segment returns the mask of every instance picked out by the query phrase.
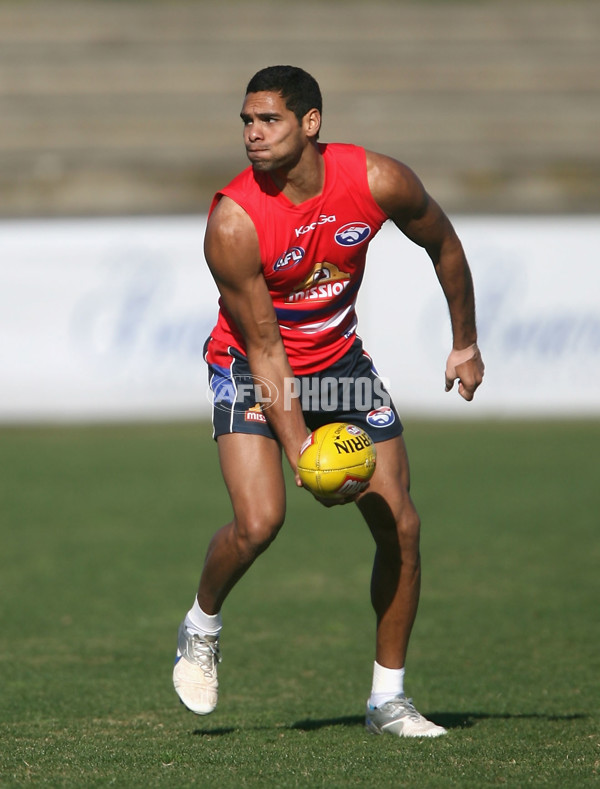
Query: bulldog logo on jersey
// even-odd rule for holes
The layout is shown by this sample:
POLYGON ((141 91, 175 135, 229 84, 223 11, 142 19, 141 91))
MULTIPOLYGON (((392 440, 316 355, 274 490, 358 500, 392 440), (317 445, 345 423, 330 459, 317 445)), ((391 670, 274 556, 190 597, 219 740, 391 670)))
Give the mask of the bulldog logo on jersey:
POLYGON ((346 247, 355 246, 365 241, 371 235, 371 229, 369 225, 361 222, 349 223, 339 228, 336 232, 334 237, 337 244, 346 247))
POLYGON ((350 274, 342 271, 334 264, 325 262, 316 264, 308 275, 286 298, 286 303, 292 303, 304 300, 330 300, 343 292, 350 282, 350 274))

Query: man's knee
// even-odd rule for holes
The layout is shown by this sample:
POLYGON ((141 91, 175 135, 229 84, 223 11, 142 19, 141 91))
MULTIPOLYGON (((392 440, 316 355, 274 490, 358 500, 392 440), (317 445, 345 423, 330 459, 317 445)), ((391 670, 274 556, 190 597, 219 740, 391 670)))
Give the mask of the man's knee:
POLYGON ((250 559, 260 555, 273 541, 284 523, 284 512, 276 508, 268 511, 263 508, 258 511, 242 513, 236 517, 234 523, 235 533, 238 545, 238 551, 244 556, 250 559))
POLYGON ((399 541, 401 546, 406 545, 406 546, 415 545, 418 547, 420 536, 421 521, 419 515, 412 504, 404 509, 397 520, 397 532, 399 541))
POLYGON ((420 537, 420 517, 412 504, 403 509, 393 517, 378 523, 372 531, 376 544, 390 560, 394 557, 400 558, 403 563, 419 563, 420 537))

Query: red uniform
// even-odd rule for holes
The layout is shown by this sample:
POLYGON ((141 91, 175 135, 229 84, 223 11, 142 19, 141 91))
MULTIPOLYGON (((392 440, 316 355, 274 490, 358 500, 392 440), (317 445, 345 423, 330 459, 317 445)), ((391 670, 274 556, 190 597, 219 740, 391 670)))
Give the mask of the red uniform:
MULTIPOLYGON (((274 305, 285 349, 295 375, 304 375, 325 369, 345 354, 353 343, 357 323, 355 303, 363 275, 368 244, 388 217, 375 203, 368 186, 365 151, 360 147, 342 144, 319 144, 325 165, 323 193, 295 206, 279 191, 270 177, 249 167, 214 197, 211 212, 223 194, 230 197, 249 215, 257 231, 264 276, 274 305)), ((233 320, 220 302, 218 320, 207 345, 206 360, 216 367, 229 368, 230 346, 245 354, 244 342, 233 320)))

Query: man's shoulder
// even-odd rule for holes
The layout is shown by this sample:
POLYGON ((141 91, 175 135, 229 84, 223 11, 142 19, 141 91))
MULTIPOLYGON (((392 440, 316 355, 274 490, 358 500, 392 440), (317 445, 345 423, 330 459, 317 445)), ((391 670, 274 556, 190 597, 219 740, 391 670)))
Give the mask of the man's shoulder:
POLYGON ((231 194, 232 192, 245 191, 250 190, 256 186, 256 175, 252 167, 248 166, 228 182, 217 194, 231 194))
POLYGON ((367 165, 366 150, 361 146, 348 143, 327 143, 320 146, 321 152, 326 163, 330 182, 337 188, 360 192, 367 188, 367 165))
POLYGON ((228 197, 240 205, 245 206, 255 200, 257 195, 265 191, 264 184, 260 184, 260 174, 256 174, 251 166, 249 166, 236 175, 230 182, 216 193, 210 206, 209 217, 221 201, 223 197, 228 197))
POLYGON ((208 218, 205 236, 205 252, 212 262, 233 259, 242 259, 246 252, 253 261, 257 252, 258 239, 255 225, 247 210, 233 199, 223 194, 216 196, 208 218))
POLYGON ((383 154, 367 151, 367 174, 370 191, 377 205, 391 218, 407 215, 412 216, 426 204, 428 197, 423 185, 418 177, 410 167, 401 161, 383 154))
POLYGON ((351 160, 355 162, 359 160, 365 161, 366 153, 365 149, 361 146, 348 143, 319 143, 320 152, 327 158, 334 158, 338 160, 351 160))

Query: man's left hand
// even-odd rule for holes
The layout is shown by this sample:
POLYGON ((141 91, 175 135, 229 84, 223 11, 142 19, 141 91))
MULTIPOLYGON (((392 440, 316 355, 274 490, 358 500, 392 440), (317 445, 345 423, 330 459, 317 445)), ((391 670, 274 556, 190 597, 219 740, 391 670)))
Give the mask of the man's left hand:
POLYGON ((475 343, 467 348, 459 350, 453 349, 447 360, 445 377, 446 381, 445 389, 448 393, 453 387, 455 379, 459 379, 458 392, 467 401, 472 401, 476 390, 482 382, 485 368, 480 352, 475 343))

